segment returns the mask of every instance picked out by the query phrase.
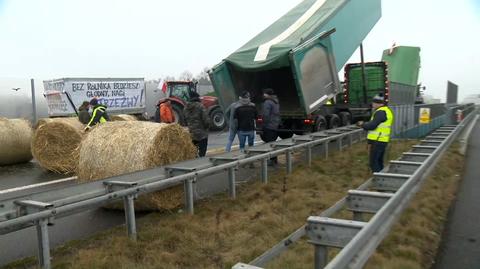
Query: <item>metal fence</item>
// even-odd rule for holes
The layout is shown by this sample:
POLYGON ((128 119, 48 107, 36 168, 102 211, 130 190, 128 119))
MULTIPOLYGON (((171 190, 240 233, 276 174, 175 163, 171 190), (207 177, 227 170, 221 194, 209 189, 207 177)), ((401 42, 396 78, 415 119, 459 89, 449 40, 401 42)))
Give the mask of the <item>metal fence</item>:
MULTIPOLYGON (((425 179, 434 168, 440 157, 464 127, 473 117, 474 106, 462 106, 464 115, 468 115, 458 126, 441 127, 421 141, 419 145, 414 146, 410 152, 404 153, 399 160, 393 161, 383 170, 379 173, 374 173, 373 177, 360 186, 355 190, 348 191, 348 195, 334 205, 317 216, 309 217, 306 224, 298 229, 269 250, 247 264, 241 263, 236 264, 232 269, 258 269, 283 253, 290 246, 304 236, 307 235, 315 248, 315 268, 341 269, 346 268, 362 268, 406 207, 409 201, 418 190, 425 179), (345 208, 353 213, 353 220, 329 218, 345 208), (332 261, 328 264, 328 251, 329 247, 343 248, 332 261), (365 213, 375 214, 368 222, 363 221, 365 213)), ((448 115, 442 115, 433 120, 426 129, 432 128, 448 115)))

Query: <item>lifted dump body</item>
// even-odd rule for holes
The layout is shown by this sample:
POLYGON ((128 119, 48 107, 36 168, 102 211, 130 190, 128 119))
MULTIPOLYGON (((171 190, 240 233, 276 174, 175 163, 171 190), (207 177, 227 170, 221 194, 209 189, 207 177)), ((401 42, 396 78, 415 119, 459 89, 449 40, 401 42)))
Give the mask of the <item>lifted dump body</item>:
POLYGON ((370 62, 364 64, 365 76, 365 91, 362 76, 362 63, 346 64, 345 69, 344 90, 343 101, 354 107, 367 106, 374 96, 379 93, 383 93, 390 105, 415 104, 418 96, 418 88, 417 84, 420 66, 420 48, 416 47, 410 47, 400 46, 392 49, 384 50, 381 62, 370 62))
POLYGON ((357 48, 381 16, 381 0, 305 0, 212 69, 210 73, 211 80, 221 104, 224 109, 238 98, 239 94, 244 90, 249 91, 253 102, 260 106, 262 99, 262 90, 266 88, 272 88, 278 97, 280 104, 280 112, 285 125, 285 119, 303 120, 318 112, 326 102, 340 91, 340 86, 337 73, 357 48))
POLYGON ((63 79, 48 80, 44 81, 44 96, 46 97, 49 117, 70 116, 77 113, 78 107, 85 101, 89 101, 96 96, 100 103, 106 105, 110 113, 121 114, 121 113, 130 114, 141 114, 145 112, 146 106, 146 96, 144 78, 61 78, 63 79))

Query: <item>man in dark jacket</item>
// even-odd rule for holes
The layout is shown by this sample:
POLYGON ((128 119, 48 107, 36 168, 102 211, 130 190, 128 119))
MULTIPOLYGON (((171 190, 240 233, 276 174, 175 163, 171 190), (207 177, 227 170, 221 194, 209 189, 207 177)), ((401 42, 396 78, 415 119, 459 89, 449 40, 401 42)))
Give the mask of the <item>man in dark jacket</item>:
POLYGON ((184 114, 185 118, 189 131, 191 135, 193 144, 197 147, 198 151, 198 156, 201 157, 205 156, 206 154, 208 143, 208 131, 210 124, 208 115, 205 108, 201 103, 198 93, 192 92, 190 95, 190 102, 186 106, 184 110, 184 114))
POLYGON ((394 120, 394 115, 392 111, 385 103, 383 95, 376 95, 372 101, 372 107, 374 111, 369 122, 364 123, 359 121, 358 125, 364 129, 368 131, 367 139, 369 148, 369 164, 372 172, 380 172, 384 167, 384 155, 391 136, 391 130, 394 120))
POLYGON ((90 105, 88 101, 84 101, 81 106, 80 106, 78 110, 79 110, 78 117, 80 122, 87 125, 90 120, 89 105, 90 105))
POLYGON ((105 105, 99 104, 98 99, 94 98, 90 100, 90 104, 93 108, 91 117, 85 129, 87 130, 99 123, 103 123, 109 121, 110 121, 110 117, 108 115, 106 111, 107 107, 105 105))
POLYGON ((240 151, 244 151, 246 139, 248 138, 248 144, 250 148, 254 145, 255 131, 255 121, 258 115, 255 105, 250 101, 250 94, 246 91, 241 94, 239 99, 238 104, 234 112, 234 118, 237 123, 237 129, 239 141, 239 147, 240 151))
MULTIPOLYGON (((277 140, 278 136, 278 129, 281 121, 280 116, 280 111, 279 113, 280 108, 277 96, 274 93, 273 89, 268 88, 263 91, 265 100, 263 104, 262 113, 263 126, 262 133, 261 137, 264 142, 272 142, 277 140)), ((270 161, 270 165, 277 164, 277 157, 273 157, 270 161)))

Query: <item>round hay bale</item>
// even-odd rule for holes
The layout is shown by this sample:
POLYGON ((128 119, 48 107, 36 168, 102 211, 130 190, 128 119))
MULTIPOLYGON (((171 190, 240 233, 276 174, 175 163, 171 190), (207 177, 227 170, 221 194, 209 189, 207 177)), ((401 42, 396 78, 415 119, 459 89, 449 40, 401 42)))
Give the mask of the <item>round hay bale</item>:
POLYGON ((7 165, 26 162, 30 161, 32 157, 30 145, 32 134, 32 129, 30 124, 27 120, 21 119, 9 119, 0 117, 0 165, 7 165))
POLYGON ((125 114, 117 114, 119 115, 114 115, 110 116, 110 119, 113 121, 135 121, 139 120, 133 115, 125 114))
MULTIPOLYGON (((79 157, 79 164, 77 172, 79 181, 91 181, 151 168, 193 158, 196 154, 196 149, 191 140, 190 134, 178 124, 170 124, 136 121, 119 121, 105 123, 93 129, 81 143, 79 157)), ((140 210, 160 210, 176 208, 183 203, 183 188, 178 186, 140 197, 136 202, 135 209, 140 210)), ((114 205, 109 208, 123 208, 123 206, 114 205)))
POLYGON ((38 123, 32 139, 32 154, 42 167, 48 170, 66 174, 75 172, 78 164, 78 149, 81 141, 84 135, 84 125, 75 117, 69 118, 61 118, 41 119, 38 123))

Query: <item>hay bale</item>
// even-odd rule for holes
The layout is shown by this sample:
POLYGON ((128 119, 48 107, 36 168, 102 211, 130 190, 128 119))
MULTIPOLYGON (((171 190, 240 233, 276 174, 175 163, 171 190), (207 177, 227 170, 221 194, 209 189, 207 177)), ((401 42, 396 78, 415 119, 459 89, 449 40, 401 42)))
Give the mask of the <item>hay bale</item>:
POLYGON ((38 123, 32 139, 32 154, 42 167, 48 170, 66 174, 75 172, 78 164, 78 149, 81 141, 84 135, 84 125, 75 117, 70 118, 61 118, 41 119, 38 123))
POLYGON ((110 119, 113 121, 135 121, 139 120, 133 115, 125 114, 117 114, 119 115, 114 115, 110 116, 110 119))
MULTIPOLYGON (((196 154, 196 149, 191 140, 190 134, 177 124, 162 124, 150 122, 134 121, 121 121, 117 122, 107 122, 93 129, 81 143, 79 156, 78 177, 79 181, 91 181, 151 168, 193 158, 196 154)), ((159 210, 175 208, 182 204, 183 191, 181 187, 175 187, 149 195, 140 197, 135 206, 136 210, 159 210)), ((112 208, 123 208, 117 206, 112 208)))
POLYGON ((32 135, 32 129, 30 124, 27 120, 21 119, 9 119, 0 117, 0 165, 7 165, 26 162, 30 161, 32 158, 30 143, 32 135))

